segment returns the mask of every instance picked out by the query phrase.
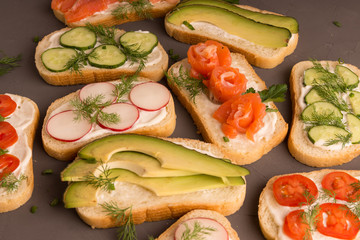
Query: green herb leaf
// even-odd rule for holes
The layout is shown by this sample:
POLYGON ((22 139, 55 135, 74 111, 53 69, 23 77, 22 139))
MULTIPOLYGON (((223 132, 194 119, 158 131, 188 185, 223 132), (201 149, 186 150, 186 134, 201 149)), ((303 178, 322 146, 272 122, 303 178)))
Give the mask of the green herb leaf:
MULTIPOLYGON (((69 69, 70 71, 76 74, 80 74, 81 76, 81 69, 85 66, 87 65, 87 61, 89 56, 89 54, 87 54, 83 51, 76 51, 76 55, 69 59, 69 61, 65 64, 65 68, 69 69)), ((94 55, 93 53, 89 53, 93 55, 91 56, 94 57, 94 55)))
POLYGON ((53 170, 51 169, 47 169, 43 170, 41 174, 44 175, 49 175, 53 174, 53 170))
POLYGON ((230 141, 228 137, 224 136, 223 138, 224 142, 229 142, 230 141))
POLYGON ((59 203, 59 199, 58 198, 54 198, 50 203, 49 205, 53 207, 58 205, 59 203))
POLYGON ((126 4, 120 6, 112 11, 112 15, 119 19, 126 20, 131 13, 135 13, 138 17, 145 19, 152 19, 151 13, 150 12, 153 6, 148 0, 132 0, 134 1, 130 1, 126 4))
POLYGON ((0 58, 0 76, 1 76, 9 72, 16 67, 20 66, 19 63, 20 62, 22 58, 21 55, 19 55, 15 57, 11 57, 7 56, 1 51, 0 51, 4 56, 0 58))
POLYGON ((195 28, 187 21, 183 21, 183 23, 181 24, 183 24, 188 28, 191 30, 195 30, 195 28))
POLYGON ((18 178, 12 173, 9 174, 3 177, 0 181, 0 187, 5 188, 7 192, 12 193, 10 192, 15 192, 18 188, 21 182, 22 181, 28 178, 24 175, 20 175, 20 177, 18 178))
POLYGON ((276 102, 281 102, 285 101, 285 96, 287 89, 287 85, 285 84, 275 84, 277 85, 273 85, 268 89, 263 90, 259 92, 260 97, 263 103, 271 101, 276 102))
POLYGON ((268 112, 278 112, 278 109, 271 108, 270 109, 267 105, 265 111, 268 112))
POLYGON ((181 237, 181 240, 200 240, 204 239, 204 235, 208 235, 212 233, 210 232, 217 231, 213 228, 209 227, 202 227, 198 221, 195 221, 193 229, 191 230, 186 223, 184 223, 185 229, 181 237))
POLYGON ((328 113, 324 113, 320 114, 319 112, 315 111, 314 110, 310 117, 305 116, 301 116, 301 120, 310 125, 309 128, 313 127, 314 126, 325 125, 334 126, 342 128, 345 128, 345 126, 341 118, 334 116, 336 115, 332 112, 328 113))
POLYGON ((115 89, 113 93, 113 95, 117 98, 116 102, 122 102, 122 97, 126 95, 124 94, 128 94, 133 87, 133 82, 137 79, 137 75, 133 75, 129 77, 127 77, 123 76, 121 80, 122 81, 115 85, 115 89))
POLYGON ((84 176, 83 181, 85 181, 89 184, 94 186, 95 188, 99 188, 105 191, 109 192, 113 190, 115 190, 114 181, 115 181, 117 177, 110 177, 111 173, 110 169, 107 165, 102 163, 101 166, 101 172, 99 176, 95 176, 92 172, 88 175, 84 176))
POLYGON ((99 39, 98 41, 102 44, 119 46, 119 44, 115 39, 115 32, 116 28, 114 27, 107 27, 100 25, 95 26, 88 23, 87 22, 86 26, 89 30, 93 31, 99 39))
POLYGON ((337 21, 334 21, 332 22, 335 26, 340 27, 341 27, 341 23, 337 21))
POLYGON ((1 149, 0 147, 0 156, 5 154, 9 152, 9 151, 5 149, 1 149))
POLYGON ((37 206, 33 206, 30 208, 30 212, 33 214, 36 213, 36 212, 38 208, 37 206))
POLYGON ((327 146, 334 145, 340 143, 342 144, 342 147, 345 147, 346 144, 350 142, 352 135, 351 133, 350 133, 345 136, 344 135, 340 135, 336 134, 334 139, 329 139, 331 140, 326 141, 324 145, 327 146))
POLYGON ((40 41, 40 37, 38 36, 34 36, 36 37, 33 37, 32 41, 35 43, 38 43, 40 41))

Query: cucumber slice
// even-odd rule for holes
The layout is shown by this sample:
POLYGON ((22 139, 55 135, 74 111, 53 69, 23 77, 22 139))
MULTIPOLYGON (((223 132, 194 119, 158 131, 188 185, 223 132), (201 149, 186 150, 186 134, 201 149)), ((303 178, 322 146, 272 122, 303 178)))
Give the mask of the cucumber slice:
POLYGON ((308 105, 314 103, 314 102, 325 101, 325 99, 324 99, 320 96, 319 95, 315 89, 313 87, 306 95, 304 99, 306 104, 308 105))
POLYGON ((347 120, 349 129, 352 134, 351 141, 353 144, 357 144, 360 143, 360 120, 359 118, 352 114, 348 114, 347 116, 347 120))
POLYGON ((61 72, 66 70, 71 66, 66 66, 70 59, 76 56, 77 53, 76 50, 69 48, 62 48, 58 47, 60 48, 52 48, 47 50, 42 53, 41 58, 42 61, 44 66, 50 71, 55 72, 61 72))
POLYGON ((304 109, 301 115, 301 119, 303 120, 312 121, 316 121, 316 117, 314 116, 320 116, 318 115, 324 116, 328 116, 328 118, 334 119, 338 119, 338 118, 342 119, 343 116, 341 112, 337 107, 332 104, 328 102, 322 101, 318 102, 316 102, 309 105, 304 109))
POLYGON ((304 80, 303 80, 305 85, 313 85, 313 82, 316 80, 318 83, 323 81, 324 77, 325 77, 323 73, 318 71, 318 70, 314 68, 310 68, 306 70, 305 69, 304 76, 304 80))
POLYGON ((356 115, 360 115, 360 92, 354 91, 350 91, 349 94, 349 101, 352 108, 353 113, 356 115))
POLYGON ((97 47, 89 54, 88 60, 90 64, 91 65, 100 68, 107 68, 109 69, 116 68, 124 64, 126 60, 126 56, 125 55, 117 46, 111 45, 101 45, 97 47))
POLYGON ((309 140, 313 143, 315 143, 320 140, 325 142, 326 143, 332 140, 339 139, 339 137, 345 137, 349 135, 350 133, 344 129, 339 127, 324 125, 319 125, 321 126, 316 126, 311 128, 308 133, 309 140))
POLYGON ((80 50, 84 50, 93 48, 95 46, 96 42, 96 34, 92 31, 85 27, 79 27, 72 29, 64 33, 60 36, 60 45, 64 46, 65 47, 75 48, 80 50))
POLYGON ((120 43, 126 51, 128 51, 131 55, 135 56, 142 57, 146 56, 151 53, 154 48, 158 45, 158 41, 157 36, 151 33, 137 32, 127 32, 120 37, 119 41, 120 43))
POLYGON ((341 65, 337 65, 335 69, 335 73, 342 77, 348 89, 353 89, 357 87, 359 83, 359 77, 347 67, 341 65))

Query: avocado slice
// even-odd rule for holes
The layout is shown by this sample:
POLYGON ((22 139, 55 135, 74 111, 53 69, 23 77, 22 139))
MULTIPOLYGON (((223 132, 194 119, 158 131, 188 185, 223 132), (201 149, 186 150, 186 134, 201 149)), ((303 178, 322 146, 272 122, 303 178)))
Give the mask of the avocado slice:
POLYGON ((224 1, 218 0, 185 0, 176 6, 179 7, 197 4, 214 6, 226 9, 247 18, 254 20, 254 21, 275 26, 280 27, 286 28, 292 33, 298 33, 298 23, 296 19, 292 17, 265 13, 257 12, 242 8, 233 4, 224 1))
MULTIPOLYGON (((188 176, 172 177, 143 178, 130 171, 123 169, 111 169, 110 172, 109 178, 117 177, 116 181, 126 182, 138 185, 151 191, 158 196, 166 196, 193 192, 201 190, 219 188, 231 186, 236 186, 245 184, 243 177, 229 177, 226 184, 221 178, 202 174, 188 176)), ((64 196, 65 208, 72 208, 92 206, 96 205, 96 199, 97 189, 85 182, 74 182, 69 185, 66 190, 64 196)))
MULTIPOLYGON (((123 152, 119 152, 112 155, 110 159, 106 164, 107 168, 111 169, 116 168, 126 169, 135 173, 140 176, 145 177, 161 177, 180 176, 193 175, 197 173, 187 171, 179 170, 162 168, 160 162, 155 158, 145 154, 139 152, 125 151, 123 152)), ((62 171, 61 176, 61 181, 82 181, 84 177, 90 174, 94 174, 95 176, 99 176, 102 171, 102 167, 100 162, 94 163, 90 163, 87 161, 82 159, 78 159, 70 164, 62 171)))
POLYGON ((181 170, 221 177, 240 176, 244 176, 249 174, 248 170, 237 165, 232 164, 227 160, 213 157, 165 140, 158 138, 132 134, 120 134, 116 135, 110 135, 90 143, 82 148, 78 153, 78 157, 90 161, 108 162, 115 153, 123 151, 134 151, 143 153, 151 156, 157 159, 161 163, 161 167, 165 168, 181 170))
POLYGON ((210 23, 233 35, 240 37, 256 44, 271 48, 275 48, 286 47, 291 36, 291 32, 287 29, 257 22, 226 9, 214 6, 195 4, 177 8, 168 15, 166 19, 167 22, 180 26, 185 21, 190 22, 205 22, 210 23))

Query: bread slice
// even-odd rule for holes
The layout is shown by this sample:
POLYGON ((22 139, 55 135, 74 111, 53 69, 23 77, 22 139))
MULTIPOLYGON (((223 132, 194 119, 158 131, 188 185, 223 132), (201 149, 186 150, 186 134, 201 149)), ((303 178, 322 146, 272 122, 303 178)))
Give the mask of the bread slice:
MULTIPOLYGON (((195 27, 195 30, 191 30, 185 26, 178 26, 170 23, 165 19, 165 28, 167 33, 172 37, 179 41, 190 44, 195 44, 209 40, 215 40, 227 46, 231 51, 240 53, 244 55, 249 63, 260 68, 273 68, 283 62, 285 57, 293 53, 297 45, 299 34, 292 34, 287 47, 277 48, 270 48, 257 45, 247 40, 239 38, 231 39, 224 37, 224 31, 211 24, 203 24, 195 27)), ((277 14, 272 12, 261 10, 253 7, 242 5, 238 6, 253 11, 265 13, 277 14)))
MULTIPOLYGON (((303 76, 306 69, 313 67, 313 63, 310 61, 303 61, 298 63, 292 68, 290 79, 290 89, 292 102, 293 116, 292 124, 288 141, 288 148, 293 157, 300 162, 307 165, 317 167, 328 167, 343 164, 350 161, 360 154, 360 146, 356 143, 338 150, 325 149, 316 146, 310 141, 304 128, 304 124, 300 117, 303 110, 300 104, 303 101, 304 95, 301 95, 301 90, 303 86, 303 76)), ((338 61, 319 61, 324 67, 328 67, 333 70, 338 63, 338 61)), ((349 64, 343 65, 346 66, 359 76, 360 76, 360 70, 356 67, 349 64)))
MULTIPOLYGON (((299 208, 295 207, 282 207, 283 211, 278 211, 279 215, 275 216, 272 212, 275 208, 281 208, 281 206, 277 204, 272 192, 274 182, 278 178, 285 175, 278 175, 280 176, 275 176, 270 179, 261 193, 259 200, 258 212, 259 222, 262 232, 265 238, 269 240, 280 239, 278 234, 282 234, 282 223, 280 223, 280 220, 276 220, 277 218, 282 219, 290 212, 299 208)), ((306 173, 297 173, 305 176, 309 178, 314 181, 320 191, 321 182, 322 178, 327 174, 334 171, 344 171, 353 176, 359 178, 360 174, 360 171, 356 170, 340 170, 325 169, 318 171, 314 171, 306 173)), ((313 237, 314 240, 319 238, 313 237)), ((290 175, 292 174, 285 174, 290 175)))
MULTIPOLYGON (((190 71, 190 65, 186 58, 171 66, 168 72, 169 77, 168 80, 169 85, 182 104, 191 115, 197 127, 205 140, 214 144, 221 148, 222 152, 235 164, 249 164, 259 159, 284 140, 288 129, 288 126, 279 112, 267 112, 264 122, 270 129, 264 128, 263 136, 254 142, 247 139, 244 134, 239 134, 236 140, 230 140, 228 143, 223 140, 224 135, 221 129, 221 124, 215 119, 212 116, 220 105, 211 102, 205 93, 200 93, 192 100, 188 91, 184 88, 180 87, 173 82, 172 75, 177 76, 181 65, 185 71, 190 71)), ((246 60, 244 56, 238 53, 231 53, 232 61, 232 67, 239 69, 240 73, 244 74, 248 81, 248 86, 255 87, 256 90, 262 90, 266 88, 265 84, 254 71, 246 60)), ((270 102, 270 108, 277 108, 274 104, 270 102)))
POLYGON ((20 176, 24 176, 24 180, 20 181, 17 189, 12 192, 7 192, 4 188, 0 187, 0 212, 6 212, 17 209, 28 201, 32 194, 34 186, 33 166, 32 159, 32 150, 35 134, 39 119, 39 111, 37 105, 31 100, 25 97, 13 94, 7 94, 17 103, 17 107, 14 113, 6 120, 16 129, 19 138, 15 145, 11 146, 8 153, 18 157, 20 161, 19 167, 12 173, 20 180, 20 176), (27 117, 24 116, 26 113, 27 117))
POLYGON ((231 223, 227 220, 227 218, 217 212, 209 210, 194 210, 186 214, 179 219, 157 238, 157 240, 173 240, 174 238, 175 232, 179 225, 183 222, 193 218, 205 218, 212 219, 218 222, 223 225, 228 233, 229 239, 234 240, 239 240, 239 238, 235 230, 231 227, 231 223))
MULTIPOLYGON (((108 9, 105 10, 100 13, 97 13, 91 16, 79 21, 70 23, 66 21, 64 17, 64 13, 58 10, 53 10, 55 17, 62 22, 64 22, 67 26, 72 27, 84 26, 88 23, 94 25, 113 26, 128 22, 143 20, 146 18, 141 16, 140 16, 133 11, 126 14, 126 18, 119 18, 111 14, 114 10, 121 5, 121 2, 110 5, 108 9)), ((153 4, 153 6, 149 12, 152 18, 156 18, 165 16, 171 9, 175 7, 180 0, 168 1, 163 0, 153 4)))
MULTIPOLYGON (((115 189, 109 193, 105 191, 98 192, 97 197, 97 205, 93 207, 85 207, 77 208, 76 210, 82 220, 93 228, 108 228, 117 226, 118 224, 115 219, 108 215, 100 205, 109 202, 116 203, 119 208, 126 208, 132 206, 132 216, 135 224, 140 224, 146 221, 158 221, 173 218, 177 218, 195 209, 203 209, 216 211, 224 215, 229 215, 235 213, 242 205, 245 198, 246 190, 246 185, 232 186, 221 188, 197 191, 190 193, 167 196, 157 196, 152 192, 144 188, 134 184, 123 182, 115 182, 115 189)), ((172 139, 166 138, 166 139, 182 145, 191 149, 195 149, 207 154, 217 157, 225 157, 215 145, 197 140, 176 138, 172 139)))
MULTIPOLYGON (((79 149, 88 143, 96 139, 109 135, 119 133, 119 132, 110 131, 105 131, 97 135, 84 138, 74 142, 65 142, 57 140, 53 138, 48 134, 46 130, 46 126, 47 122, 52 115, 55 110, 64 104, 75 98, 80 90, 79 90, 54 101, 48 108, 46 115, 44 119, 44 123, 42 129, 42 136, 43 146, 46 152, 51 156, 59 160, 68 161, 74 159, 79 149)), ((133 133, 156 136, 165 137, 170 136, 173 132, 175 128, 176 122, 176 117, 173 98, 170 95, 170 100, 165 108, 166 112, 166 115, 161 121, 149 126, 141 126, 138 128, 132 128, 126 131, 126 133, 133 133)), ((137 81, 149 81, 149 79, 139 77, 137 81)))
MULTIPOLYGON (((52 85, 68 85, 83 84, 107 81, 118 79, 122 76, 126 76, 133 75, 138 68, 139 64, 137 63, 132 64, 128 61, 123 65, 114 69, 107 69, 92 67, 88 65, 80 69, 81 73, 72 72, 68 70, 61 72, 53 72, 48 70, 42 63, 41 56, 44 51, 50 48, 59 46, 59 39, 61 34, 71 29, 72 28, 63 28, 52 33, 44 37, 37 45, 35 55, 35 64, 40 75, 46 82, 52 85)), ((148 55, 148 61, 154 61, 145 65, 145 67, 139 74, 139 76, 151 79, 153 81, 160 81, 164 76, 164 72, 168 67, 168 55, 160 43, 158 43, 157 47, 154 48, 153 52, 148 55)), ((125 31, 117 29, 116 31, 115 40, 117 40, 125 31)))

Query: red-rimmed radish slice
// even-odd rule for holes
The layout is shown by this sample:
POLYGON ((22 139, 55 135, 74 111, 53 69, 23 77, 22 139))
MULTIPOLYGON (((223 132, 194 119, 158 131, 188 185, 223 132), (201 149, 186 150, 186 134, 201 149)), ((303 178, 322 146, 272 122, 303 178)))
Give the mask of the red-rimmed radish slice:
POLYGON ((198 217, 200 218, 195 218, 189 219, 181 223, 176 229, 174 239, 177 240, 181 240, 182 238, 183 233, 188 229, 192 232, 194 228, 195 224, 199 224, 200 228, 201 227, 204 233, 204 231, 208 234, 202 234, 201 236, 203 240, 228 240, 229 238, 228 234, 226 230, 223 225, 216 221, 216 220, 208 218, 204 218, 198 217))
POLYGON ((102 108, 102 112, 110 114, 114 113, 118 115, 120 120, 116 123, 109 123, 103 122, 100 118, 100 113, 98 116, 98 123, 100 127, 114 131, 124 131, 130 129, 135 123, 138 120, 139 116, 139 112, 138 108, 131 104, 127 103, 118 103, 102 108))
POLYGON ((88 133, 92 129, 92 124, 88 120, 81 118, 76 120, 76 115, 75 111, 67 110, 56 114, 49 119, 46 126, 46 129, 49 135, 55 139, 66 142, 71 142, 76 141, 80 139, 88 133))
POLYGON ((166 87, 161 84, 154 82, 148 82, 142 83, 137 85, 133 87, 129 94, 130 101, 136 106, 141 109, 147 111, 155 111, 160 109, 166 106, 170 99, 170 91, 166 87))
POLYGON ((0 96, 0 114, 2 117, 6 117, 13 113, 15 110, 17 105, 15 101, 12 100, 10 96, 2 94, 0 96))
POLYGON ((80 90, 79 95, 80 100, 83 101, 89 97, 94 98, 100 95, 102 95, 101 101, 100 104, 103 104, 108 102, 112 103, 116 100, 116 96, 114 95, 115 87, 116 86, 111 83, 105 82, 101 82, 99 83, 95 83, 89 84, 85 86, 80 90))

